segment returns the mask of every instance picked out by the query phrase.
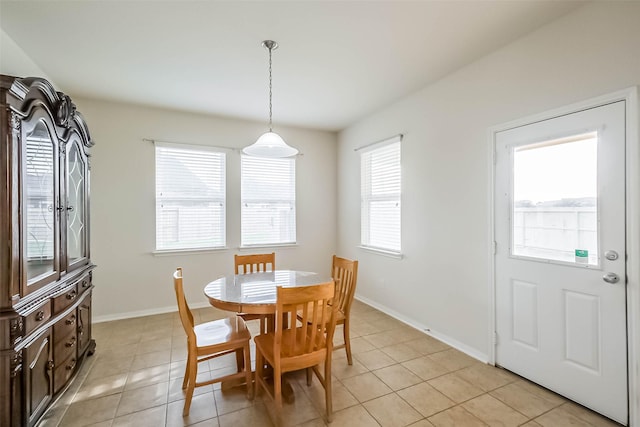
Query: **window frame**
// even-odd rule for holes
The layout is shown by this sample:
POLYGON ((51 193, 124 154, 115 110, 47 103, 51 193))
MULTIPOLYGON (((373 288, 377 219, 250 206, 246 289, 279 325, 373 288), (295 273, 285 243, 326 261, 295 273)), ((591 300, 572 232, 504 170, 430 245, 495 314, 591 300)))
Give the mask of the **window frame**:
POLYGON ((361 222, 360 233, 360 248, 372 252, 396 258, 402 258, 402 174, 401 149, 402 135, 398 135, 357 149, 360 153, 360 176, 361 180, 360 185, 360 218, 361 222), (396 201, 399 210, 398 215, 397 228, 397 236, 398 247, 384 246, 372 244, 371 234, 373 230, 371 227, 371 217, 370 215, 372 202, 386 202, 391 202, 396 201), (397 167, 397 175, 392 176, 398 180, 398 188, 395 192, 375 195, 371 189, 371 184, 375 179, 374 172, 371 167, 367 167, 366 162, 371 162, 371 157, 376 154, 380 154, 381 150, 387 149, 392 145, 397 145, 397 154, 398 158, 397 165, 390 165, 393 168, 397 167))
MULTIPOLYGON (((271 158, 252 156, 241 154, 240 165, 240 249, 248 248, 271 247, 293 246, 297 245, 297 206, 296 183, 297 179, 296 168, 296 157, 276 158, 271 158), (288 188, 289 198, 274 199, 272 198, 265 198, 261 199, 249 197, 245 197, 244 185, 245 181, 249 176, 246 172, 246 167, 250 165, 252 161, 259 162, 288 162, 288 167, 289 171, 288 178, 290 187, 288 188), (248 201, 255 204, 261 204, 266 205, 273 204, 288 205, 292 212, 288 221, 286 228, 279 227, 279 233, 287 235, 293 238, 285 240, 256 241, 249 238, 246 234, 251 227, 245 225, 247 212, 246 205, 248 201)), ((258 169, 261 176, 265 177, 268 171, 258 169)), ((256 175, 256 171, 252 171, 250 175, 256 175)))
POLYGON ((211 146, 168 142, 154 141, 154 161, 155 169, 154 173, 155 185, 155 231, 154 254, 160 254, 182 253, 223 250, 227 249, 227 170, 228 155, 222 148, 211 146), (217 237, 220 244, 202 245, 177 245, 173 247, 165 246, 159 248, 159 234, 161 225, 159 223, 159 206, 160 200, 175 200, 181 198, 171 197, 162 198, 159 196, 158 179, 158 166, 159 168, 158 150, 163 148, 195 152, 203 152, 216 154, 217 160, 210 162, 210 167, 219 167, 217 173, 220 179, 216 188, 218 189, 221 196, 211 197, 202 197, 197 199, 204 201, 209 200, 213 203, 219 203, 221 206, 220 212, 221 220, 214 226, 222 233, 217 237))

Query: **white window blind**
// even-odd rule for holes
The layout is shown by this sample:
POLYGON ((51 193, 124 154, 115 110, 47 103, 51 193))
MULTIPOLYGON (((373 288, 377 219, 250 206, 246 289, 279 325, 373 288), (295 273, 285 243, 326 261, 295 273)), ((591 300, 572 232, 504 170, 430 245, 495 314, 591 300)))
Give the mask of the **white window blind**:
POLYGON ((204 147, 162 143, 156 142, 156 250, 171 250, 213 248, 220 248, 226 246, 225 219, 226 205, 225 182, 226 154, 204 147))
POLYGON ((242 155, 241 160, 241 246, 284 244, 296 243, 295 173, 295 158, 266 158, 242 155))
POLYGON ((400 253, 401 249, 401 152, 400 137, 395 137, 380 143, 369 146, 361 151, 361 242, 362 246, 385 251, 400 253))

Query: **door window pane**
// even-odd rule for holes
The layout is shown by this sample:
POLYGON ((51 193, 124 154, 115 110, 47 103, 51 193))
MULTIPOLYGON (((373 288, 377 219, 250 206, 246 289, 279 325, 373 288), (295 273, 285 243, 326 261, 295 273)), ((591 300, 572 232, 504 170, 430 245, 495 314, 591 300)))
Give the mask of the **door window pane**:
POLYGON ((552 140, 516 147, 513 154, 512 255, 583 264, 597 265, 598 232, 597 225, 597 132, 591 132, 566 138, 552 140))

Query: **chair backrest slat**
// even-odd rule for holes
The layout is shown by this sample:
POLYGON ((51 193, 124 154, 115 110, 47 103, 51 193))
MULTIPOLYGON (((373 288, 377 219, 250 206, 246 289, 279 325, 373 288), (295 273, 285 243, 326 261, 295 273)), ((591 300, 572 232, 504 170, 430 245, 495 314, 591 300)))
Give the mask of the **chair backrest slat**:
POLYGON ((338 257, 334 254, 333 258, 331 275, 336 282, 336 299, 339 310, 346 315, 348 316, 355 292, 357 281, 358 261, 355 261, 338 257))
POLYGON ((275 271, 275 252, 268 254, 234 255, 235 274, 245 274, 257 272, 275 271))
POLYGON ((335 285, 333 279, 332 281, 317 285, 302 287, 277 287, 276 324, 274 340, 274 354, 280 354, 284 357, 297 356, 327 349, 331 351, 336 319, 335 314, 337 307, 333 302, 335 294, 335 285), (298 313, 302 316, 303 320, 299 326, 296 321, 298 313), (286 341, 282 340, 286 331, 286 341), (284 324, 286 319, 289 325, 284 324))
MULTIPOLYGON (((309 330, 309 326, 307 320, 308 320, 310 315, 309 304, 303 304, 302 306, 302 310, 303 314, 302 317, 306 320, 301 323, 301 333, 304 335, 308 334, 309 330)), ((315 314, 314 313, 315 308, 315 304, 314 303, 311 311, 311 315, 315 314)), ((305 353, 309 351, 309 347, 308 347, 304 349, 305 353)))
MULTIPOLYGON (((313 326, 313 320, 310 325, 308 321, 305 325, 303 322, 303 328, 309 328, 305 331, 308 337, 304 351, 308 353, 308 352, 313 351, 313 348, 317 347, 316 334, 319 328, 313 326)), ((319 301, 314 301, 310 304, 312 305, 312 320, 318 316, 323 316, 323 313, 319 313, 320 306, 319 301)), ((320 326, 324 323, 319 323, 320 326)), ((325 310, 320 310, 321 311, 325 310)))

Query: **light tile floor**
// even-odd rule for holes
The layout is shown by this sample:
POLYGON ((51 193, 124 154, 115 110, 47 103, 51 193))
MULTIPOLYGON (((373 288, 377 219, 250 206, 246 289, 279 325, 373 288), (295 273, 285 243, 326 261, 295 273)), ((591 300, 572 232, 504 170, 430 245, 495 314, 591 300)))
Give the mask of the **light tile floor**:
MULTIPOLYGON (((348 366, 344 349, 336 350, 333 355, 333 427, 381 426, 385 427, 470 426, 618 426, 609 420, 507 371, 484 364, 358 301, 354 301, 352 312, 352 335, 353 365, 348 366)), ((189 417, 182 418, 184 396, 181 386, 186 356, 186 339, 176 312, 139 318, 94 324, 93 334, 97 344, 96 353, 87 359, 74 383, 46 414, 39 426, 132 426, 136 427, 179 426, 251 427, 272 426, 272 408, 259 397, 249 402, 242 387, 222 392, 219 385, 196 388, 189 417)), ((288 378, 295 392, 295 403, 285 404, 284 418, 289 426, 325 427, 323 389, 315 378, 311 386, 307 388, 304 373, 295 373, 288 378)), ((231 355, 199 365, 201 379, 235 369, 235 358, 231 355)), ((212 308, 193 310, 197 323, 224 317, 231 314, 212 308)), ((257 333, 258 326, 256 321, 250 323, 253 335, 257 333)), ((342 331, 341 327, 336 332, 336 342, 341 341, 342 331)))

